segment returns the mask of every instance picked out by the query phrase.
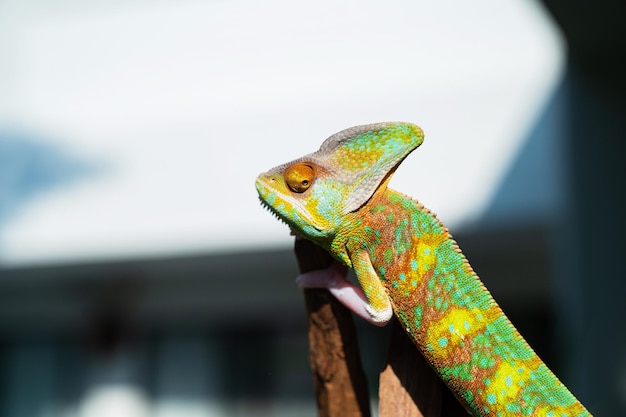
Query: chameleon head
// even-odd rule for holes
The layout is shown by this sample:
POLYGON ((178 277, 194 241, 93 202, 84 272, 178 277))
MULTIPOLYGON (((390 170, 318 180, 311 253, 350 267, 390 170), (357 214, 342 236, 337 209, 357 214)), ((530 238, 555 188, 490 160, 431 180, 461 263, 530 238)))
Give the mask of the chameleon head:
POLYGON ((324 208, 333 206, 330 195, 319 182, 324 181, 317 177, 322 170, 318 165, 311 161, 299 160, 288 164, 282 165, 258 176, 256 186, 262 204, 279 218, 290 226, 294 232, 310 238, 316 237, 323 238, 332 231, 332 221, 323 214, 329 212, 324 208))
POLYGON ((345 221, 347 215, 356 211, 369 200, 407 155, 423 142, 423 131, 417 126, 407 123, 380 123, 349 128, 330 137, 323 143, 318 151, 274 168, 258 177, 256 181, 256 187, 263 205, 285 222, 297 233, 312 240, 331 238, 345 221))

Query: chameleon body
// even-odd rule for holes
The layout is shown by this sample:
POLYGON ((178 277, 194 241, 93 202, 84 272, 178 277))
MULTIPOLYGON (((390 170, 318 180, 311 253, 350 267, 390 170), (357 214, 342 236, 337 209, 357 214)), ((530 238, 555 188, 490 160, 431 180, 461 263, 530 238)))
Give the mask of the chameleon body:
POLYGON ((328 138, 317 152, 272 169, 257 178, 256 187, 262 203, 300 235, 324 247, 341 263, 355 270, 359 287, 345 280, 345 267, 335 265, 326 270, 303 274, 298 279, 301 286, 327 288, 358 315, 377 325, 385 325, 394 313, 425 358, 470 413, 476 416, 539 416, 558 417, 591 415, 546 366, 512 325, 474 272, 448 231, 432 213, 418 202, 386 187, 389 179, 403 159, 423 142, 423 132, 418 126, 406 123, 381 123, 350 128, 328 138))

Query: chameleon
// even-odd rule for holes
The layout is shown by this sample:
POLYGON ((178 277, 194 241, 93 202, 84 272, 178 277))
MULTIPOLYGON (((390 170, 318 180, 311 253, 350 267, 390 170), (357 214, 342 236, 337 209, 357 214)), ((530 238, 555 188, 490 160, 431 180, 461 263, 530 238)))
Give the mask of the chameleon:
POLYGON ((536 354, 508 319, 472 268, 448 230, 431 211, 414 199, 388 188, 389 180, 402 161, 424 141, 423 130, 412 123, 386 122, 352 127, 334 134, 324 141, 318 151, 274 168, 258 176, 255 184, 262 205, 290 227, 293 233, 310 240, 327 250, 336 260, 329 268, 300 275, 296 280, 302 288, 326 288, 356 315, 377 326, 384 326, 395 316, 423 356, 470 414, 477 416, 520 416, 579 417, 591 415, 536 354), (348 268, 355 270, 358 286, 345 278, 348 268))

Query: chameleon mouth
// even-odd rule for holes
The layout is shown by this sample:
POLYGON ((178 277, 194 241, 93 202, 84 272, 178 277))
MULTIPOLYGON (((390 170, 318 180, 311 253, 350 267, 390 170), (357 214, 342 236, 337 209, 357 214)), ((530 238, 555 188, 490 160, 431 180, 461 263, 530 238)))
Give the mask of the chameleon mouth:
POLYGON ((305 208, 301 206, 300 202, 274 189, 271 178, 268 180, 267 175, 263 174, 256 179, 256 187, 261 205, 279 220, 291 229, 291 234, 297 238, 304 238, 310 234, 317 235, 324 232, 316 223, 316 219, 309 214, 305 208), (299 223, 304 224, 306 232, 302 228, 299 223))
POLYGON ((268 188, 269 188, 262 176, 259 176, 256 181, 255 185, 258 193, 258 197, 260 202, 263 207, 279 220, 284 223, 287 223, 286 220, 277 209, 270 204, 267 200, 269 197, 270 192, 268 188))

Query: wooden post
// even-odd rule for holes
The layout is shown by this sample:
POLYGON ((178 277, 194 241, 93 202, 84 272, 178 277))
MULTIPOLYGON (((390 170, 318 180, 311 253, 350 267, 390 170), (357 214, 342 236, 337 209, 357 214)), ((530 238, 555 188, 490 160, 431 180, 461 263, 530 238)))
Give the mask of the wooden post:
MULTIPOLYGON (((362 368, 354 323, 350 312, 344 307, 326 290, 306 289, 304 293, 309 328, 310 362, 313 374, 315 392, 319 417, 370 417, 369 397, 366 378, 362 368)), ((295 251, 301 273, 328 267, 333 261, 332 257, 322 248, 305 239, 296 239, 295 251)))
POLYGON ((442 383, 415 347, 413 343, 406 335, 398 321, 394 318, 386 365, 380 376, 379 397, 379 417, 437 417, 441 416, 442 383))

